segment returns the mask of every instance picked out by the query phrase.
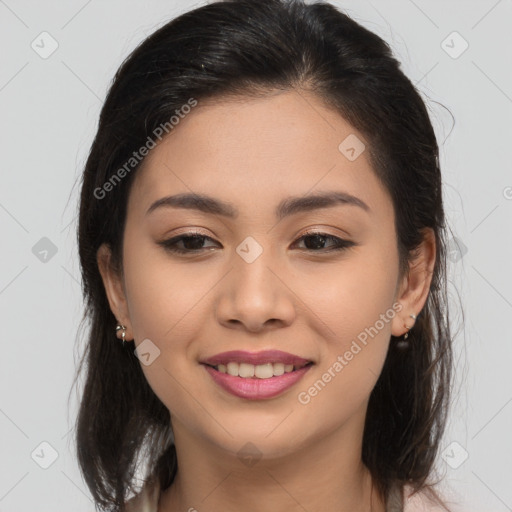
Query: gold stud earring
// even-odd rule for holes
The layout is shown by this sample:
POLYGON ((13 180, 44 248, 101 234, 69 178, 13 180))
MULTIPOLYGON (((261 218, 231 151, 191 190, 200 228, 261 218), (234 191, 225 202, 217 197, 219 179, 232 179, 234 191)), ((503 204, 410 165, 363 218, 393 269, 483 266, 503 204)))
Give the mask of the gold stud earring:
MULTIPOLYGON (((410 327, 404 326, 407 328, 407 332, 405 334, 403 338, 403 340, 406 340, 408 337, 410 329, 414 326, 414 324, 410 327)), ((415 320, 416 320, 417 316, 413 314, 409 315, 409 316, 415 320)))

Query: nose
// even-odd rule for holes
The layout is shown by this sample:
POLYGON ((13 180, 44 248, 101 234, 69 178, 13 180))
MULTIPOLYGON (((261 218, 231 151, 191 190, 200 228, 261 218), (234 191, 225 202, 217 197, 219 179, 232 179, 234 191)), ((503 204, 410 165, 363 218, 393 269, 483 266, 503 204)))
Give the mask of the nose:
POLYGON ((255 261, 249 263, 241 258, 234 258, 234 266, 220 284, 220 297, 217 304, 216 312, 217 320, 227 328, 244 330, 256 333, 265 330, 285 327, 291 324, 295 317, 295 302, 296 298, 289 283, 290 277, 283 272, 274 270, 264 251, 255 261))

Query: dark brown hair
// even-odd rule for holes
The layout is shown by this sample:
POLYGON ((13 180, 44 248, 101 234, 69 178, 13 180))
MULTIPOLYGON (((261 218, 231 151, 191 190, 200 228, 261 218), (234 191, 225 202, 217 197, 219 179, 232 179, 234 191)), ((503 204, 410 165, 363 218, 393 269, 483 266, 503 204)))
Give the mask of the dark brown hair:
POLYGON ((154 32, 133 51, 117 71, 101 111, 99 125, 84 169, 80 201, 78 241, 86 310, 83 318, 90 322, 84 353, 76 375, 85 374, 76 428, 77 454, 80 468, 97 506, 104 510, 122 510, 144 445, 143 459, 148 463, 148 479, 157 478, 163 491, 172 483, 177 466, 168 410, 151 389, 132 350, 123 348, 115 335, 116 318, 111 312, 96 260, 97 250, 103 242, 110 246, 115 267, 122 271, 122 247, 128 195, 138 164, 101 197, 98 192, 157 130, 193 97, 199 102, 229 96, 264 95, 277 90, 310 91, 354 126, 370 141, 368 152, 375 173, 388 190, 394 206, 401 275, 407 272, 409 260, 423 239, 424 228, 432 228, 436 241, 436 261, 427 302, 409 335, 410 349, 400 351, 392 337, 384 368, 370 396, 364 433, 362 458, 385 500, 393 485, 411 484, 415 489, 428 488, 445 425, 451 385, 452 353, 448 313, 445 249, 445 222, 437 141, 424 102, 410 80, 403 74, 387 43, 327 2, 307 3, 300 0, 237 0, 214 2, 181 15, 154 32))

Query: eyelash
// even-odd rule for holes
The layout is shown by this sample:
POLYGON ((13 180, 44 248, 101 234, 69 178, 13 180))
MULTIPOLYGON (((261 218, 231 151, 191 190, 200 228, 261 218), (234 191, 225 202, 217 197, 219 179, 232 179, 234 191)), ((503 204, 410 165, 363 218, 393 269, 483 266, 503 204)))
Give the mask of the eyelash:
MULTIPOLYGON (((206 239, 214 241, 212 238, 197 232, 190 232, 173 238, 159 242, 166 250, 172 253, 183 254, 196 254, 202 252, 204 249, 195 249, 189 250, 176 248, 176 244, 185 239, 206 239)), ((313 232, 305 232, 301 237, 296 240, 296 242, 308 237, 313 237, 317 236, 336 241, 337 246, 331 249, 321 249, 317 250, 311 249, 304 249, 307 251, 315 253, 315 252, 326 253, 337 252, 345 250, 356 245, 354 242, 342 239, 338 237, 321 232, 313 232)))

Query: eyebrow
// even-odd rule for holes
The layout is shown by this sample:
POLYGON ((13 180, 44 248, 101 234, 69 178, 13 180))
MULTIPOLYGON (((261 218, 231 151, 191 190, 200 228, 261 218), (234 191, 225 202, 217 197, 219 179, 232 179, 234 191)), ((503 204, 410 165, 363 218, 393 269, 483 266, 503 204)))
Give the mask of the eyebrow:
MULTIPOLYGON (((279 221, 285 217, 297 214, 302 212, 325 208, 333 207, 339 205, 352 205, 360 208, 367 212, 371 211, 369 206, 362 200, 348 193, 341 191, 328 191, 306 196, 289 197, 281 201, 278 205, 275 212, 276 217, 279 221)), ((185 193, 164 197, 154 202, 147 210, 146 215, 162 207, 171 207, 195 210, 209 214, 218 215, 228 218, 236 218, 239 213, 237 209, 232 204, 206 195, 194 193, 185 193)))

